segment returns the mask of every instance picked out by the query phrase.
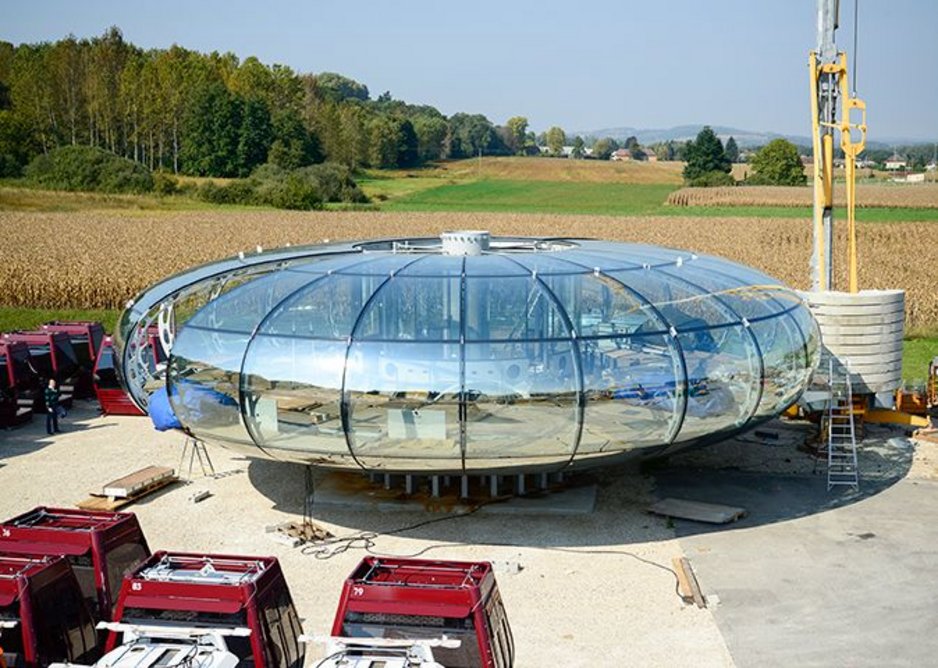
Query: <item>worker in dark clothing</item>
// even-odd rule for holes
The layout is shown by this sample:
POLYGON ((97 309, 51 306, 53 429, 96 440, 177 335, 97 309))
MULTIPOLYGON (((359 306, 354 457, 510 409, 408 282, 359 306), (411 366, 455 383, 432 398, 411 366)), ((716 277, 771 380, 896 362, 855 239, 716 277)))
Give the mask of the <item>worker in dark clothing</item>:
POLYGON ((50 378, 48 385, 45 390, 44 395, 46 410, 46 429, 48 434, 59 433, 60 431, 58 424, 59 401, 60 393, 58 389, 54 378, 50 378))

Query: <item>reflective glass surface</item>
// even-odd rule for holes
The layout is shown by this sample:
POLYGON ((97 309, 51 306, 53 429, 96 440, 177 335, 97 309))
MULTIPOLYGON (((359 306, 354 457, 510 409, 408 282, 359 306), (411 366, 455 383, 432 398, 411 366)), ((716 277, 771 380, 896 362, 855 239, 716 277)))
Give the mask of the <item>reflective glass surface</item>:
MULTIPOLYGON (((420 473, 552 470, 669 448, 673 450, 741 430, 781 412, 799 398, 818 360, 819 337, 812 316, 797 294, 761 272, 721 259, 646 245, 583 240, 493 239, 489 250, 478 256, 445 255, 432 239, 398 240, 292 250, 289 258, 250 272, 223 262, 217 275, 205 266, 177 300, 176 334, 167 376, 170 398, 182 423, 197 436, 285 459, 324 466, 420 473)), ((184 274, 171 279, 174 286, 184 283, 184 274)))

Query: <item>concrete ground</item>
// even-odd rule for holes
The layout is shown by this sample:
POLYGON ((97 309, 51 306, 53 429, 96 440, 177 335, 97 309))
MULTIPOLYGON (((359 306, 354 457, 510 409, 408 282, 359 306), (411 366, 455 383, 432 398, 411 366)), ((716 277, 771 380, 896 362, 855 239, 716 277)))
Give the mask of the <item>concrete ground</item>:
MULTIPOLYGON (((931 502, 938 491, 932 452, 881 430, 862 451, 863 494, 827 494, 824 477, 813 473, 813 461, 785 439, 777 443, 733 441, 674 459, 651 476, 631 467, 597 473, 597 507, 593 514, 564 517, 477 513, 374 539, 374 552, 519 563, 521 571, 497 573, 516 642, 518 668, 550 666, 615 666, 884 665, 920 665, 938 648, 931 632, 938 610, 928 599, 937 528, 930 525, 931 502), (647 515, 648 503, 665 495, 746 506, 750 514, 738 523, 718 529, 647 515), (684 605, 676 594, 670 559, 687 554, 712 605, 706 610, 684 605)), ((264 531, 264 526, 300 518, 304 490, 301 466, 241 458, 217 447, 209 447, 219 475, 157 493, 127 508, 137 513, 153 548, 274 555, 280 557, 307 634, 328 633, 344 577, 365 554, 359 541, 331 556, 277 544, 264 531), (188 497, 203 488, 213 496, 195 505, 188 497)), ((150 464, 178 466, 183 440, 179 434, 157 434, 143 418, 98 417, 93 403, 79 406, 64 423, 65 434, 47 438, 40 421, 0 434, 0 485, 8 492, 0 502, 0 516, 7 517, 40 504, 71 505, 108 481, 150 464)), ((338 536, 388 531, 445 514, 407 511, 384 513, 333 507, 313 509, 317 520, 338 536)))

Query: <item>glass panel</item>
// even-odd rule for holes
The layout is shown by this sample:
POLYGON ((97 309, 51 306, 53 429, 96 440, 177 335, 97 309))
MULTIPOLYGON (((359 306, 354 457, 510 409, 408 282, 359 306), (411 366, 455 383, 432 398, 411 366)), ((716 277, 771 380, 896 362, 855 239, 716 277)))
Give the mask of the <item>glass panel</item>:
POLYGON ((170 398, 173 409, 182 424, 201 437, 241 443, 252 443, 242 426, 238 406, 240 370, 248 335, 217 332, 189 326, 181 330, 174 344, 169 366, 170 398))
POLYGON ((381 253, 364 255, 364 262, 347 263, 347 267, 337 269, 338 273, 349 275, 363 275, 389 277, 392 273, 397 274, 410 264, 421 262, 426 256, 415 255, 410 253, 381 253))
POLYGON ((253 280, 227 292, 207 304, 192 317, 187 324, 193 326, 247 333, 251 333, 270 310, 291 293, 314 280, 312 276, 287 272, 276 272, 253 280))
POLYGON ((580 341, 587 401, 583 433, 577 455, 614 452, 667 443, 680 416, 683 377, 676 350, 668 336, 635 336, 580 341))
MULTIPOLYGON (((657 319, 645 303, 641 302, 618 282, 606 275, 544 276, 544 281, 554 294, 573 323, 579 337, 604 336, 634 332, 647 323, 650 318, 657 319)), ((662 323, 656 329, 667 329, 662 323)))
POLYGON ((362 308, 375 290, 388 279, 378 276, 346 276, 334 274, 321 277, 279 305, 262 325, 259 331, 264 334, 347 340, 362 308))
POLYGON ((460 337, 461 278, 419 278, 400 275, 390 279, 377 293, 362 315, 361 323, 354 333, 354 339, 402 341, 458 341, 460 337))
POLYGON ((743 282, 753 285, 764 285, 781 286, 780 282, 776 279, 764 273, 745 265, 729 262, 718 257, 706 255, 701 255, 693 262, 702 268, 722 273, 736 278, 743 282))
POLYGON ((598 246, 584 244, 583 247, 564 253, 562 257, 567 260, 577 263, 591 271, 597 268, 604 272, 628 269, 632 269, 643 266, 646 261, 643 257, 631 251, 631 246, 622 246, 628 249, 621 252, 617 251, 611 254, 604 254, 604 248, 608 250, 607 244, 603 243, 598 246))
POLYGON ((552 253, 547 252, 527 253, 517 253, 512 255, 512 260, 526 268, 529 272, 536 272, 538 276, 565 274, 581 274, 591 272, 593 267, 587 268, 572 262, 565 261, 567 251, 552 253))
POLYGON ((465 377, 467 433, 466 468, 499 466, 501 459, 505 465, 520 466, 527 460, 531 464, 561 463, 572 454, 576 439, 578 411, 577 406, 578 376, 571 341, 546 341, 537 342, 475 343, 466 345, 465 377))
POLYGON ((474 277, 528 276, 529 272, 514 262, 505 257, 494 255, 483 255, 479 256, 466 256, 465 262, 466 275, 474 277))
POLYGON ((711 294, 742 318, 752 319, 769 316, 783 310, 788 306, 782 306, 774 299, 775 291, 764 287, 750 285, 732 277, 716 274, 696 267, 694 262, 688 262, 681 265, 658 269, 662 273, 684 280, 711 294))
POLYGON ((791 312, 792 317, 798 326, 802 335, 805 340, 807 355, 807 367, 813 371, 817 366, 819 361, 821 350, 821 340, 818 326, 809 309, 805 304, 791 312))
POLYGON ((466 278, 465 332, 467 341, 566 338, 570 335, 561 315, 551 297, 537 280, 529 276, 525 277, 489 278, 466 278))
POLYGON ((311 455, 310 459, 328 457, 344 458, 349 454, 342 425, 340 401, 346 350, 346 342, 259 335, 251 343, 246 354, 244 408, 248 429, 261 447, 305 452, 311 455))
POLYGON ((463 265, 463 257, 443 255, 427 255, 421 257, 420 261, 413 263, 401 270, 400 275, 406 276, 460 277, 462 273, 463 265))
POLYGON ((653 304, 669 323, 678 331, 694 330, 704 327, 722 324, 737 323, 740 319, 732 314, 705 291, 691 286, 658 270, 651 269, 642 271, 622 272, 612 272, 611 276, 629 286, 653 304))
POLYGON ((688 398, 685 419, 678 438, 682 442, 740 425, 750 417, 758 394, 759 366, 752 337, 740 325, 680 334, 679 339, 686 363, 688 378, 688 398))
POLYGON ((308 274, 324 274, 341 270, 349 269, 367 262, 372 258, 366 256, 359 252, 352 252, 338 255, 330 255, 314 258, 310 261, 299 261, 291 262, 286 271, 308 274))
POLYGON ((346 389, 349 406, 349 433, 354 453, 362 463, 371 468, 380 469, 397 459, 409 459, 407 466, 415 470, 460 470, 462 465, 460 444, 459 405, 460 347, 458 343, 396 342, 353 342, 349 352, 346 380, 346 389))
POLYGON ((756 416, 771 415, 791 404, 801 390, 807 372, 804 347, 801 336, 798 332, 792 319, 787 314, 752 324, 752 329, 762 350, 765 376, 762 398, 756 416))

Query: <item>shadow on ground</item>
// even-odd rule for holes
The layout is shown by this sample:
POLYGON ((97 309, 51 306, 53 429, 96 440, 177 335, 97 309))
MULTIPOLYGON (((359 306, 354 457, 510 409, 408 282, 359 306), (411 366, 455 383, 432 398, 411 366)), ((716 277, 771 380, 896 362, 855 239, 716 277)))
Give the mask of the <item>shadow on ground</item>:
MULTIPOLYGON (((655 470, 655 497, 661 499, 669 497, 745 508, 746 515, 738 521, 723 525, 714 525, 679 519, 671 521, 677 537, 699 534, 741 529, 787 521, 821 513, 861 502, 879 494, 905 479, 912 465, 914 449, 901 431, 890 427, 868 427, 867 437, 858 447, 860 478, 859 491, 843 485, 828 489, 826 459, 817 459, 803 451, 777 453, 778 447, 768 446, 753 450, 754 461, 743 462, 742 467, 730 466, 719 468, 694 465, 696 453, 672 459, 669 466, 655 470), (759 456, 774 456, 775 463, 767 467, 759 467, 759 456)), ((719 456, 720 447, 731 449, 731 443, 714 445, 708 457, 719 456)))
MULTIPOLYGON (((912 462, 912 449, 886 443, 892 431, 879 432, 861 454, 861 469, 864 473, 859 494, 843 487, 828 492, 824 462, 815 467, 813 457, 790 446, 743 444, 746 457, 738 455, 740 443, 714 444, 702 458, 698 453, 673 457, 667 465, 655 467, 651 473, 634 464, 576 475, 573 483, 597 486, 596 510, 585 515, 485 513, 486 507, 467 517, 444 498, 425 507, 387 512, 376 508, 313 507, 314 519, 338 527, 338 532, 390 532, 416 539, 480 543, 508 542, 513 545, 536 545, 544 547, 597 547, 661 540, 700 533, 735 530, 791 520, 859 502, 885 490, 904 478, 912 462), (744 507, 748 514, 736 523, 717 526, 653 516, 647 509, 654 500, 669 497, 744 507), (765 457, 773 461, 763 467, 765 457)), ((247 472, 254 487, 274 503, 278 510, 301 516, 306 492, 302 465, 264 460, 251 460, 247 472)), ((361 476, 362 493, 369 491, 367 477, 361 476)), ((329 474, 315 472, 314 484, 329 474)))
MULTIPOLYGON (((0 459, 26 455, 39 450, 50 444, 53 438, 45 432, 45 415, 34 414, 31 421, 13 428, 0 430, 0 459)), ((107 430, 115 426, 111 424, 93 424, 101 415, 97 402, 92 400, 76 400, 66 418, 59 420, 60 429, 64 432, 72 431, 107 430)))

